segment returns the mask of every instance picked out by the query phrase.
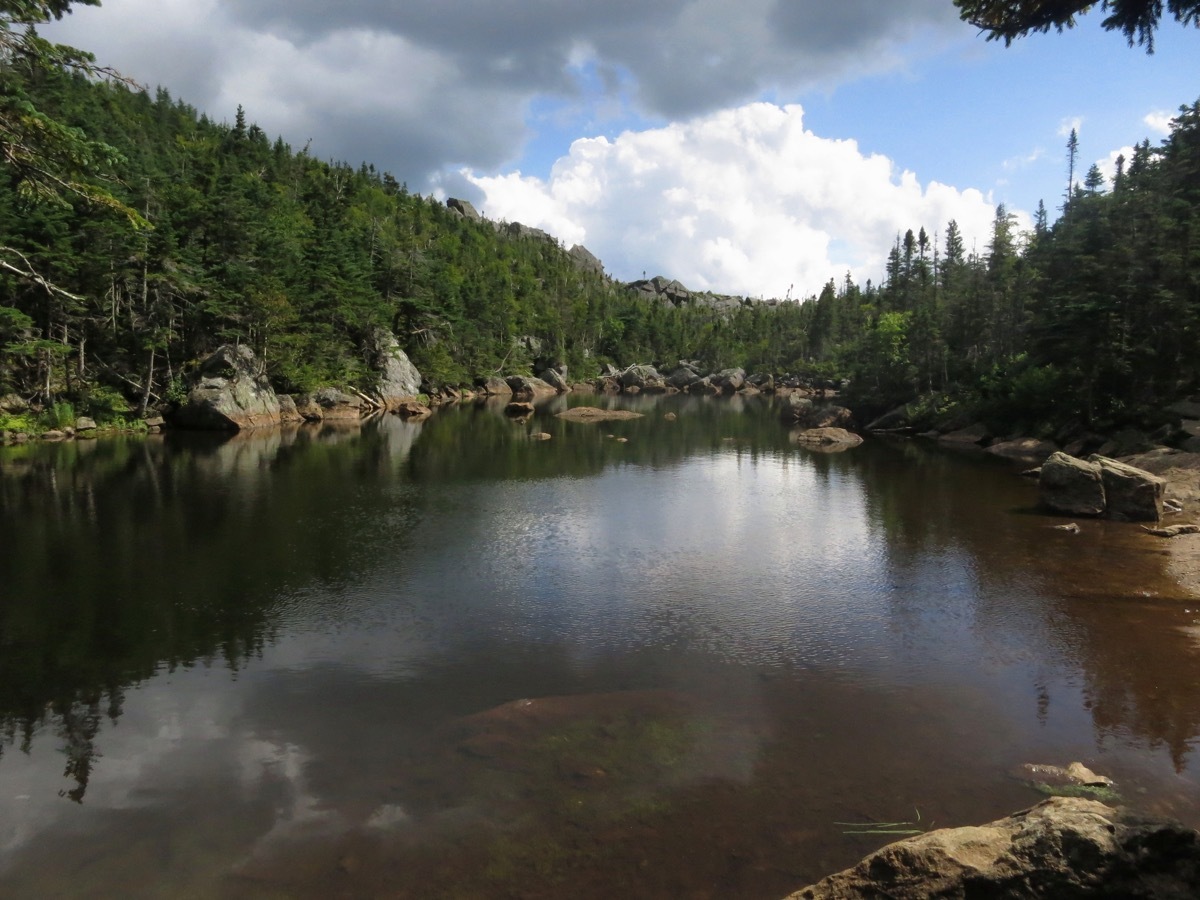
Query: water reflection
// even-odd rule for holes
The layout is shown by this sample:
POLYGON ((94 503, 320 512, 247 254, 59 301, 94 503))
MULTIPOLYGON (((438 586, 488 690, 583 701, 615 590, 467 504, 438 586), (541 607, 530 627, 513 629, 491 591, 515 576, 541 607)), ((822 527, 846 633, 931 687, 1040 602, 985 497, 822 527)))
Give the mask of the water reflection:
POLYGON ((1029 512, 1033 489, 996 460, 957 458, 913 443, 873 443, 833 457, 796 448, 763 400, 636 397, 642 420, 591 424, 560 421, 561 397, 518 424, 493 405, 446 410, 419 425, 388 417, 348 429, 284 431, 229 440, 149 439, 0 449, 0 747, 0 884, 15 897, 87 893, 328 896, 338 894, 585 896, 780 896, 871 849, 831 823, 876 818, 953 824, 997 817, 1038 799, 1003 773, 1018 763, 1089 761, 1145 806, 1200 823, 1190 752, 1200 721, 1186 608, 1137 529, 1089 522, 1087 534, 1066 538, 1029 512))

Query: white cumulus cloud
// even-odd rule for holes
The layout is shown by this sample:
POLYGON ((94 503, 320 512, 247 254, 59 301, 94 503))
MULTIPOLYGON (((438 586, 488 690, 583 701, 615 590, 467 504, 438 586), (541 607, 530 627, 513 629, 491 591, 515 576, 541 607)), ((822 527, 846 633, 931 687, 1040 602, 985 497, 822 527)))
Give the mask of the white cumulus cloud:
POLYGON ((1156 133, 1165 136, 1170 133, 1173 115, 1169 112, 1157 110, 1151 112, 1144 116, 1143 122, 1156 133))
POLYGON ((801 296, 818 291, 824 282, 850 272, 856 280, 878 279, 895 235, 924 227, 931 237, 953 219, 959 223, 968 247, 985 248, 996 209, 978 189, 961 190, 935 182, 922 185, 913 171, 897 171, 888 157, 864 154, 854 141, 822 138, 804 128, 802 107, 756 103, 653 129, 624 133, 612 140, 601 137, 577 140, 544 180, 515 173, 490 176, 463 170, 462 174, 483 196, 483 210, 491 219, 521 222, 550 231, 566 244, 582 243, 603 260, 608 271, 624 281, 658 273, 677 278, 692 289, 782 298, 791 284, 801 296))

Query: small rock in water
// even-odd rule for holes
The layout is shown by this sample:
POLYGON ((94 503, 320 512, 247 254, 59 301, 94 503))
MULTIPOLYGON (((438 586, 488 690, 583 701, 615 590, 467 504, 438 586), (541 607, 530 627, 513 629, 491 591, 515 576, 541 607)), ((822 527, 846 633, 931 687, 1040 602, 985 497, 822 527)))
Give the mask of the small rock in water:
POLYGON ((536 441, 544 441, 549 440, 553 437, 549 433, 541 432, 533 433, 530 435, 530 439, 536 441))
POLYGON ((1062 525, 1051 526, 1053 530, 1057 530, 1075 534, 1080 532, 1080 527, 1076 522, 1062 525))

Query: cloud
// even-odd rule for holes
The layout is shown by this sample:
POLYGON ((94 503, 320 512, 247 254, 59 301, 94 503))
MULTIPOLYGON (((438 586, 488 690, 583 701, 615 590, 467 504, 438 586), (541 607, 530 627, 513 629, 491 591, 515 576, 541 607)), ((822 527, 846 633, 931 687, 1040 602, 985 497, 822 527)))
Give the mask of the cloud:
POLYGON ((834 5, 778 0, 394 0, 106 0, 102 9, 82 7, 46 32, 56 39, 82 46, 133 77, 160 85, 216 118, 231 119, 239 102, 266 131, 300 144, 311 137, 317 156, 372 162, 420 185, 449 164, 495 170, 519 157, 529 136, 529 110, 536 101, 569 105, 584 93, 583 60, 609 102, 646 121, 701 115, 773 92, 788 93, 897 69, 904 47, 936 45, 935 35, 960 35, 962 26, 947 0, 844 0, 834 5))
POLYGON ((1075 116, 1062 119, 1056 133, 1061 137, 1069 137, 1072 131, 1079 132, 1082 128, 1084 120, 1083 116, 1075 116))
POLYGON ((1143 118, 1144 124, 1160 135, 1166 136, 1170 134, 1173 116, 1171 112, 1155 110, 1149 113, 1143 118))
POLYGON ((955 218, 968 244, 986 245, 995 212, 991 201, 974 188, 963 191, 933 181, 923 187, 913 172, 898 172, 886 156, 863 154, 854 141, 824 139, 804 129, 802 107, 757 103, 654 129, 576 141, 545 181, 516 173, 489 177, 465 169, 461 174, 482 193, 487 216, 545 228, 567 244, 583 243, 604 261, 609 272, 625 280, 660 273, 681 279, 689 288, 781 298, 792 283, 802 295, 818 291, 824 282, 850 271, 856 279, 879 278, 884 258, 898 233, 923 227, 932 235, 955 218))
POLYGON ((1106 180, 1106 185, 1110 187, 1114 182, 1119 158, 1124 157, 1123 164, 1126 169, 1135 152, 1135 148, 1128 145, 1111 151, 1107 157, 1097 160, 1096 164, 1106 180))

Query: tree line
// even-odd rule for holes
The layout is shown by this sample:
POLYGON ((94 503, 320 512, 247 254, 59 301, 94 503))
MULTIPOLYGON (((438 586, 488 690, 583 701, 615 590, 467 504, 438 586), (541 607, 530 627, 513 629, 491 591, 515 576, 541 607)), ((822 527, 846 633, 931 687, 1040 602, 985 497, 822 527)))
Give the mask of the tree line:
POLYGON ((161 88, 152 93, 61 65, 20 64, 11 56, 0 65, 0 87, 7 102, 23 102, 90 148, 102 148, 110 180, 76 191, 31 195, 27 172, 7 163, 0 178, 0 247, 12 265, 0 270, 0 388, 47 405, 61 398, 98 417, 130 416, 179 398, 194 363, 223 342, 249 343, 278 390, 299 393, 328 383, 370 388, 370 336, 379 326, 394 331, 432 388, 467 385, 476 378, 560 363, 579 379, 596 375, 602 365, 699 359, 709 366, 849 380, 858 402, 877 407, 933 393, 976 405, 995 418, 1036 423, 1117 421, 1197 389, 1198 260, 1197 207, 1200 200, 1200 104, 1182 108, 1160 147, 1142 141, 1109 184, 1094 166, 1077 185, 1073 174, 1077 146, 1069 148, 1070 184, 1055 222, 1041 206, 1032 233, 1021 233, 1005 207, 998 207, 987 246, 968 250, 954 221, 934 235, 921 228, 896 237, 881 284, 855 285, 848 275, 803 301, 736 306, 645 301, 576 262, 555 241, 511 235, 491 223, 471 221, 371 166, 321 160, 268 136, 238 108, 232 124, 212 120, 161 88))

